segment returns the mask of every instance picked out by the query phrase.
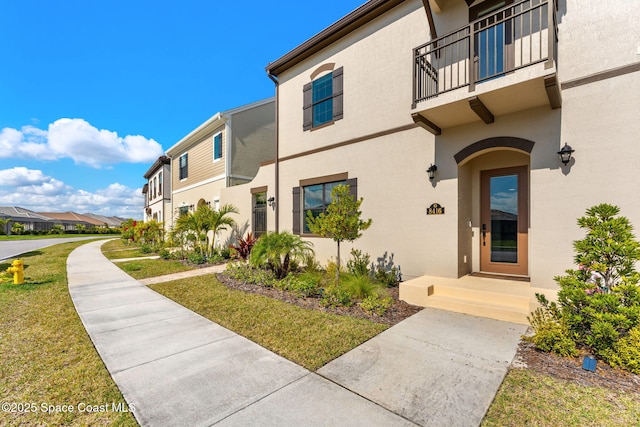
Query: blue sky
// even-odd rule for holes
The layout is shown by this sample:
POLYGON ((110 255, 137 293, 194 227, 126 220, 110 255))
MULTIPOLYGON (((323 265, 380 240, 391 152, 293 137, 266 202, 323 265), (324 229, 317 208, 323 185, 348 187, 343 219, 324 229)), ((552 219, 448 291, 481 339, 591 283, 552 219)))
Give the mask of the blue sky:
POLYGON ((215 113, 274 96, 274 85, 266 75, 265 66, 361 5, 366 0, 242 1, 201 1, 125 0, 97 1, 3 0, 0 6, 0 206, 18 206, 37 211, 72 211, 141 218, 144 201, 141 192, 144 174, 159 155, 215 113))

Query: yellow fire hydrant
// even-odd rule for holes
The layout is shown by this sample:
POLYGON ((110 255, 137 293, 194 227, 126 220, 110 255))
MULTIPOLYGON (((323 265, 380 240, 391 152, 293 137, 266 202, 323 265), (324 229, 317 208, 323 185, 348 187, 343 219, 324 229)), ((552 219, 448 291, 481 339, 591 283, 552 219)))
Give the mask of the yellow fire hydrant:
POLYGON ((24 265, 22 260, 15 260, 12 262, 12 266, 7 268, 7 272, 14 275, 13 282, 15 284, 24 284, 24 265))

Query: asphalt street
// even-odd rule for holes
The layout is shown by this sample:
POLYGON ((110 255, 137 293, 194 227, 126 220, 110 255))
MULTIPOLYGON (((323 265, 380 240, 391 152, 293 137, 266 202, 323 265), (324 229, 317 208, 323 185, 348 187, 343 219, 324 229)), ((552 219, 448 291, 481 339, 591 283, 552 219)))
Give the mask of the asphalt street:
POLYGON ((84 237, 59 238, 24 240, 18 240, 0 241, 0 260, 3 260, 16 257, 21 254, 25 253, 62 243, 78 241, 82 240, 95 239, 97 236, 86 236, 84 237))

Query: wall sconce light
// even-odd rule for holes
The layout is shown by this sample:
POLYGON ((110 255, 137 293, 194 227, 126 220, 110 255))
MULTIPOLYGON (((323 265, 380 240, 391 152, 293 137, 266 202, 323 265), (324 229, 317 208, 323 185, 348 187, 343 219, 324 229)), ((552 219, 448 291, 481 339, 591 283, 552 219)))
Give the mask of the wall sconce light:
POLYGON ((273 197, 268 198, 267 200, 269 207, 273 207, 273 206, 275 203, 275 197, 271 196, 273 197))
POLYGON ((565 166, 570 162, 572 155, 575 151, 572 147, 565 143, 561 150, 556 153, 559 155, 561 161, 565 166))
POLYGON ((435 176, 436 170, 437 172, 437 167, 435 164, 431 164, 429 168, 426 171, 428 174, 430 180, 433 180, 435 176))

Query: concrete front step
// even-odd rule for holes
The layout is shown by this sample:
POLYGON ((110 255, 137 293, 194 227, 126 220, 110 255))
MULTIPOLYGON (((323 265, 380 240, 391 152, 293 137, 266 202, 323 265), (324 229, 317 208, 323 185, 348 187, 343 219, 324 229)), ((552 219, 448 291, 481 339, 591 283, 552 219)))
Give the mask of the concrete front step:
POLYGON ((529 310, 523 308, 499 304, 494 304, 484 301, 479 302, 467 299, 444 296, 434 294, 427 299, 427 307, 435 308, 489 318, 515 323, 529 325, 527 318, 529 314, 529 310))
POLYGON ((535 293, 529 282, 492 278, 471 276, 464 276, 457 279, 428 276, 422 276, 400 284, 400 299, 412 304, 427 307, 431 307, 522 324, 528 324, 527 317, 536 306, 535 293))

